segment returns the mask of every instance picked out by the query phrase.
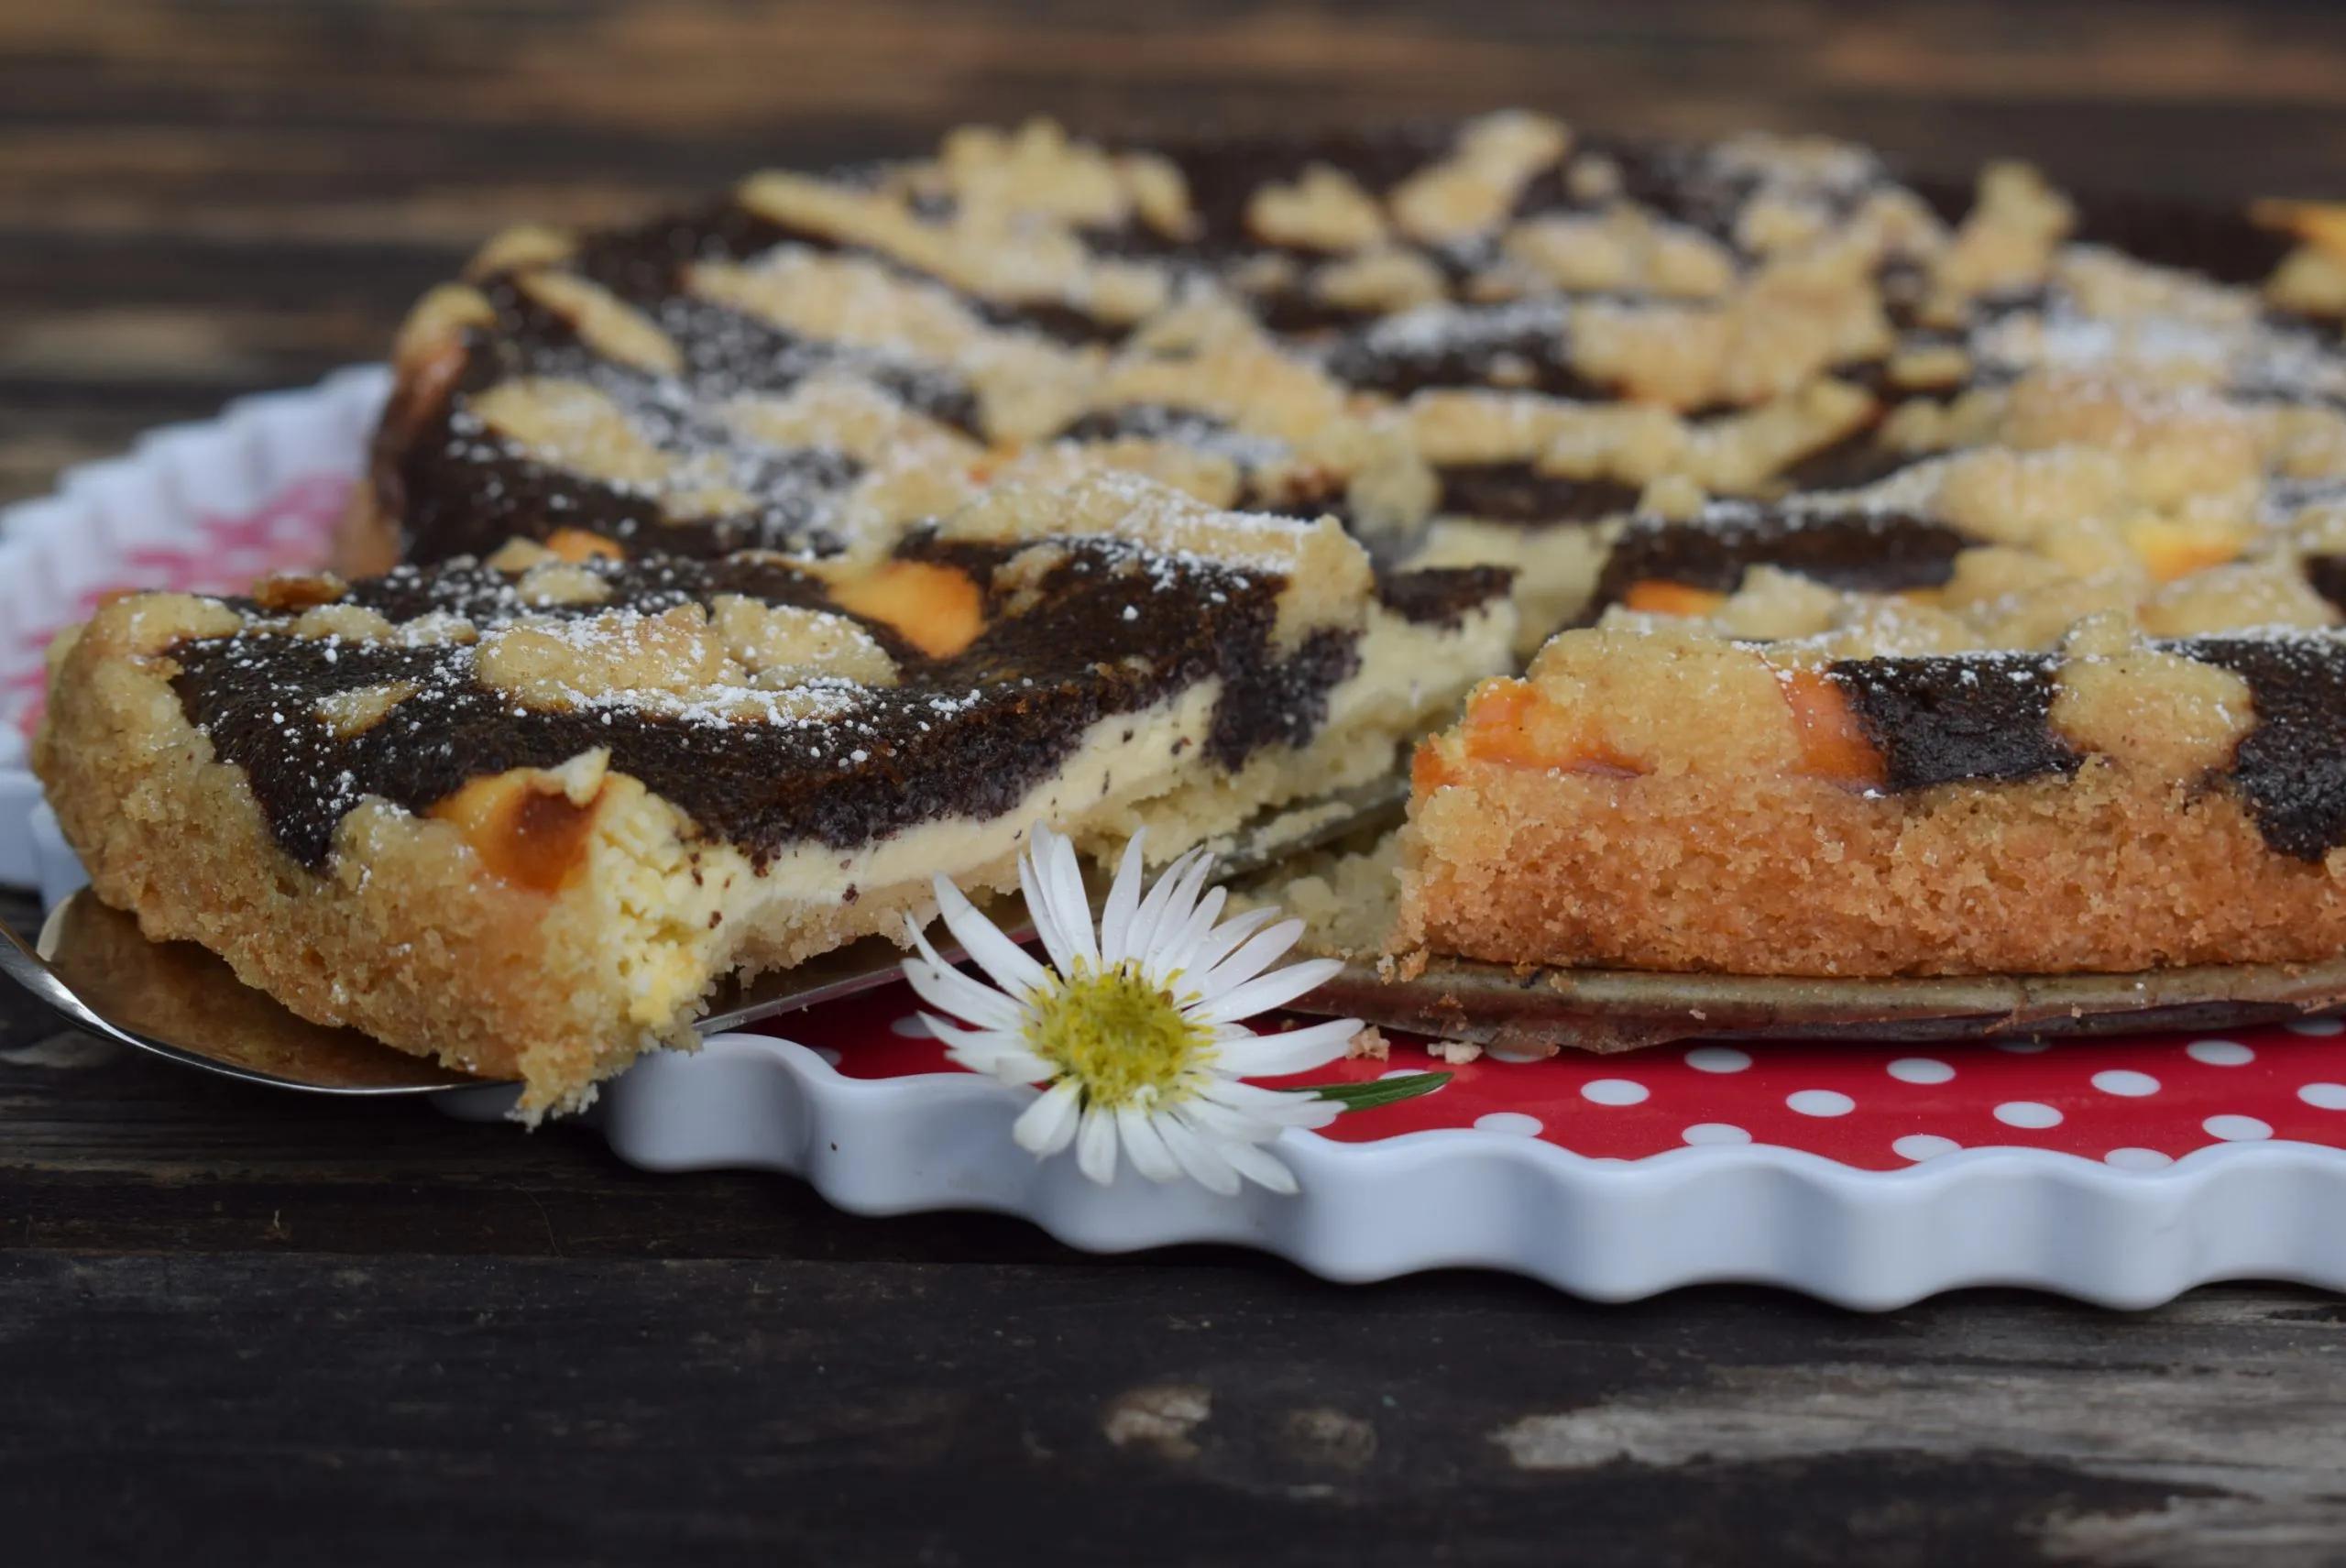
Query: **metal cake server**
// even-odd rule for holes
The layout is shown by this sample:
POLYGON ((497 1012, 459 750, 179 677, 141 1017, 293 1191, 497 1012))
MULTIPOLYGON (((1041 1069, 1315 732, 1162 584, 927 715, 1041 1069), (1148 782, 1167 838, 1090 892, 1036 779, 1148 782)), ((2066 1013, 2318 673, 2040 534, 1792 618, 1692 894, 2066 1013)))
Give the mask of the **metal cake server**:
POLYGON ((355 1030, 314 1025, 238 981, 225 962, 193 942, 152 942, 142 936, 135 916, 110 908, 85 888, 57 906, 44 926, 36 948, 0 927, 0 970, 75 1027, 173 1062, 270 1086, 345 1095, 414 1094, 478 1084, 483 1081, 392 1049, 355 1030))
MULTIPOLYGON (((391 1048, 354 1029, 314 1025, 236 978, 226 962, 193 942, 152 942, 142 934, 135 916, 113 909, 84 888, 54 909, 33 947, 0 927, 0 973, 5 973, 73 1026, 176 1063, 273 1087, 341 1095, 418 1094, 482 1085, 488 1081, 391 1048)), ((781 970, 722 983, 696 1027, 709 1034, 869 990, 897 979, 903 948, 875 935, 781 970)), ((1407 782, 1396 777, 1266 814, 1233 835, 1218 859, 1223 875, 1244 875, 1342 836, 1398 820, 1407 782)), ((1015 895, 985 906, 999 927, 1022 942, 1034 933, 1015 895)), ((958 960, 963 954, 939 927, 935 935, 941 956, 958 960)))

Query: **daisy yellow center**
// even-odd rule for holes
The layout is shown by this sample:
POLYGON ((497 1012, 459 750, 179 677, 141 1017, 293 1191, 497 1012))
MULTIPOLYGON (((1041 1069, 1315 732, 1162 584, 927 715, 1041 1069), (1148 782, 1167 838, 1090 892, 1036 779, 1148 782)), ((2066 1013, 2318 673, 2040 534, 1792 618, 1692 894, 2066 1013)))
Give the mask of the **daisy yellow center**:
POLYGON ((1081 969, 1056 989, 1033 998, 1025 1037, 1036 1053, 1081 1085, 1087 1102, 1112 1110, 1133 1104, 1160 1106, 1186 1096, 1185 1077, 1205 1058, 1213 1041, 1210 1029, 1183 1015, 1178 1001, 1128 961, 1098 972, 1081 969))

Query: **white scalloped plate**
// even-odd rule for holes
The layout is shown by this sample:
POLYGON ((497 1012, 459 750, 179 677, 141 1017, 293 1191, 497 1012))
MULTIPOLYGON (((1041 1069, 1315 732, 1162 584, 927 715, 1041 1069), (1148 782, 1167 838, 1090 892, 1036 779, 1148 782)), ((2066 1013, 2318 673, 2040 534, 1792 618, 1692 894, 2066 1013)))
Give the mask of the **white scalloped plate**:
MULTIPOLYGON (((864 1080, 841 1076, 815 1047, 765 1036, 712 1036, 696 1055, 650 1058, 608 1088, 592 1118, 619 1157, 650 1171, 754 1168, 801 1176, 839 1208, 862 1214, 968 1209, 1024 1216, 1069 1245, 1102 1253, 1207 1241, 1261 1248, 1331 1279, 1355 1283, 1453 1266, 1508 1270, 1593 1299, 1622 1301, 1698 1282, 1757 1282, 1797 1289, 1856 1310, 1888 1310, 1944 1290, 1979 1285, 2028 1286, 2118 1308, 2146 1308, 2210 1280, 2265 1277, 2346 1289, 2346 1154, 2306 1143, 2231 1144, 2203 1148, 2158 1171, 2132 1171, 2038 1148, 1974 1148, 1895 1172, 1864 1171, 1802 1150, 1760 1146, 1687 1147, 1634 1161, 1594 1158, 1521 1136, 1467 1129, 1416 1132, 1362 1145, 1292 1130, 1277 1146, 1303 1187, 1293 1199, 1255 1190, 1223 1201, 1185 1183, 1157 1187, 1124 1170, 1104 1190, 1084 1179, 1068 1158, 1038 1162, 1014 1146, 1009 1128, 1028 1093, 962 1072, 864 1080)), ((510 1093, 482 1090, 443 1098, 452 1113, 482 1120, 500 1115, 510 1093)))
MULTIPOLYGON (((1962 1285, 2027 1285, 2121 1308, 2152 1305, 2203 1281, 2254 1277, 2346 1288, 2346 1039, 2316 1024, 2255 1046, 2153 1036, 2052 1047, 1944 1047, 1914 1071, 1913 1047, 1696 1047, 1510 1066, 1486 1058, 1441 1093, 1462 1106, 1475 1078, 1481 1124, 1413 1129, 1430 1101, 1375 1113, 1345 1129, 1370 1142, 1289 1132, 1279 1146, 1305 1189, 1292 1200, 1252 1190, 1233 1201, 1133 1177, 1096 1189, 1066 1158, 1037 1164, 1013 1145, 1008 1128, 1027 1093, 957 1071, 845 1076, 817 1049, 758 1034, 718 1035, 697 1055, 652 1057, 608 1087, 591 1118, 620 1157, 652 1171, 739 1167, 799 1174, 841 1208, 866 1214, 959 1208, 1024 1215, 1071 1245, 1105 1252, 1199 1241, 1254 1245, 1335 1280, 1366 1280, 1445 1266, 1515 1270, 1592 1299, 1624 1299, 1700 1281, 1765 1281, 1858 1308, 1884 1309, 1962 1285), (1951 1080, 1967 1091, 1937 1106, 1901 1098, 1951 1080), (2132 1099, 2146 1078, 2166 1080, 2172 1102, 2132 1099), (1954 1145, 2045 1142, 2058 1135, 2083 1150, 1954 1145), (1676 1147, 1682 1135, 1758 1139, 1676 1147)), ((21 694, 35 632, 74 620, 94 593, 158 580, 225 588, 259 571, 318 559, 385 390, 382 370, 361 367, 309 390, 244 400, 213 422, 154 433, 127 457, 72 471, 55 497, 0 512, 0 881, 39 881, 52 898, 78 884, 79 873, 32 788, 7 692, 21 694)), ((793 1028, 849 1046, 870 1027, 834 1010, 793 1017, 793 1028)), ((443 1097, 456 1114, 496 1116, 504 1091, 443 1097)))

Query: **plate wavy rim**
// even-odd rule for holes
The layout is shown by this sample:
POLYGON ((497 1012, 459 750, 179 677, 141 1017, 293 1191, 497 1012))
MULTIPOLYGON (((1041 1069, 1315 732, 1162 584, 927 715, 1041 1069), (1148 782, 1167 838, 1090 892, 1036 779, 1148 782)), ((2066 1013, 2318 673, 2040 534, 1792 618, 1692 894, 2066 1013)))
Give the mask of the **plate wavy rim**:
MULTIPOLYGON (((1807 1151, 1764 1144, 1689 1146, 1632 1161, 1585 1156, 1542 1141, 1477 1129, 1429 1129, 1357 1144, 1291 1128, 1277 1145, 1303 1189, 1291 1199, 1252 1189, 1224 1200, 1183 1182, 1157 1187, 1125 1168, 1104 1189, 1084 1179, 1070 1160, 1036 1161, 1011 1141, 1010 1126, 1030 1092, 959 1071, 865 1080, 840 1074, 819 1048, 773 1035, 717 1034, 696 1053, 649 1057, 610 1085, 587 1119, 620 1159, 654 1172, 752 1168, 799 1176, 833 1205, 859 1215, 974 1210, 1022 1217, 1076 1249, 1106 1254, 1198 1243, 1241 1245, 1276 1255, 1325 1278, 1355 1284, 1453 1266, 1514 1272, 1591 1300, 1627 1301, 1699 1283, 1759 1283, 1796 1290, 1852 1310, 1888 1310, 1954 1288, 2019 1286, 2118 1309, 2147 1309, 2200 1284, 2231 1279, 2282 1280, 2346 1291, 2346 1228, 2330 1220, 2346 1201, 2346 1150, 2282 1140, 2209 1146, 2155 1170, 2122 1169, 2066 1152, 2028 1147, 1973 1147, 1891 1171, 1863 1170, 1807 1151)), ((468 1089, 438 1098, 442 1108, 472 1120, 500 1116, 510 1091, 468 1089)))

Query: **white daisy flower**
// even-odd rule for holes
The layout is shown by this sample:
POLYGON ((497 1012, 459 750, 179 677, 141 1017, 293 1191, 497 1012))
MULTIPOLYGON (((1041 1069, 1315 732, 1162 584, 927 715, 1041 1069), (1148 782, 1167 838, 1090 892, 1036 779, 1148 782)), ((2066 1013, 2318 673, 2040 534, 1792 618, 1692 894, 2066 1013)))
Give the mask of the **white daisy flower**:
POLYGON ((1345 1108, 1338 1100, 1257 1087, 1241 1080, 1301 1072, 1342 1058, 1360 1022, 1339 1019, 1278 1034, 1256 1035, 1239 1021, 1285 1005, 1327 981, 1342 965, 1320 959, 1268 970, 1301 934, 1304 923, 1262 908, 1217 924, 1226 892, 1202 889, 1211 861, 1201 850, 1179 857, 1144 892, 1140 838, 1129 844, 1095 928, 1076 852, 1068 839, 1038 826, 1020 863, 1020 884, 1050 966, 1021 948, 941 875, 934 884, 946 926, 994 986, 946 964, 913 921, 907 923, 919 953, 902 967, 919 997, 963 1024, 921 1014, 958 1063, 1011 1083, 1044 1085, 1044 1092, 1015 1122, 1015 1140, 1040 1158, 1074 1146, 1082 1173, 1103 1185, 1113 1178, 1120 1147, 1141 1175, 1159 1182, 1185 1174, 1219 1194, 1235 1194, 1243 1178, 1284 1194, 1298 1190, 1293 1172, 1264 1146, 1288 1127, 1322 1127, 1345 1108))

